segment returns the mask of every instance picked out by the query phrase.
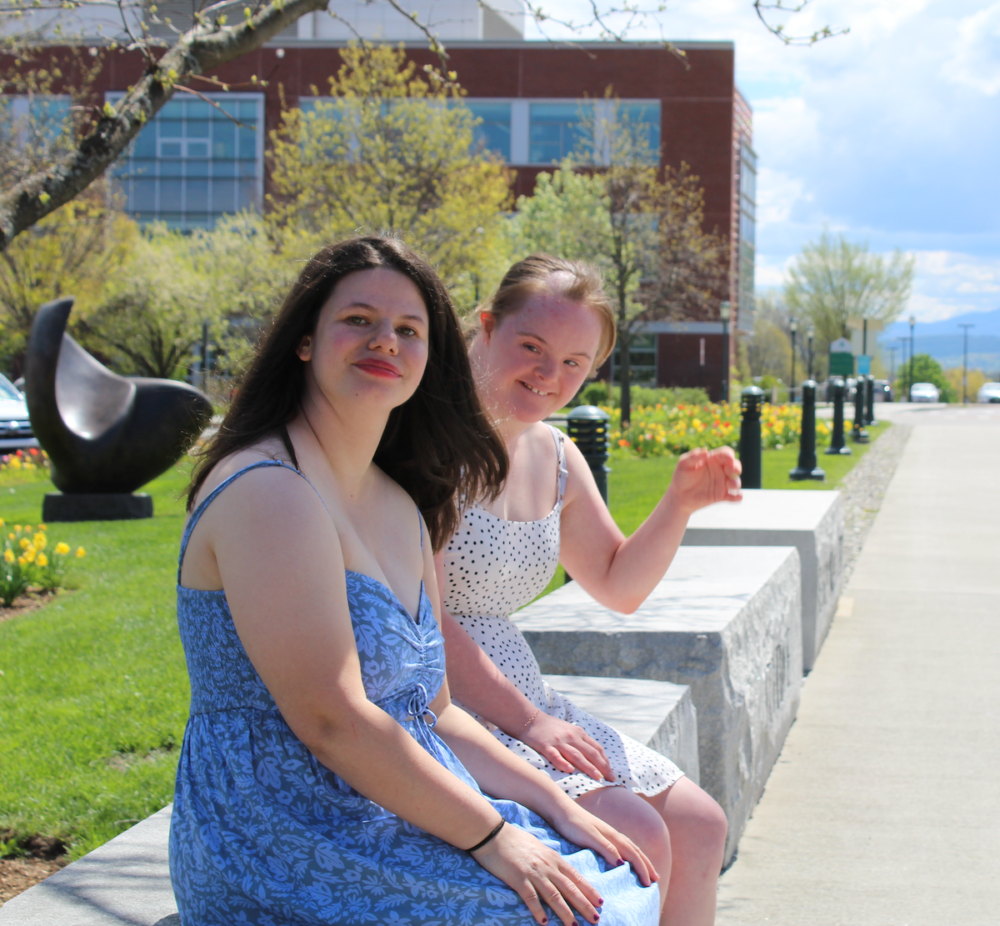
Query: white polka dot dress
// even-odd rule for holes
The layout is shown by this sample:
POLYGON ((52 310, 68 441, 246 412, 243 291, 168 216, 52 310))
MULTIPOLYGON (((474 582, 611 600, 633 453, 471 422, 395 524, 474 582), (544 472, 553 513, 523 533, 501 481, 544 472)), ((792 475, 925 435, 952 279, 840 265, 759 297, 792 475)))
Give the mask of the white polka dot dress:
POLYGON ((509 616, 542 593, 551 580, 559 561, 561 511, 567 475, 561 432, 552 428, 557 446, 559 470, 557 502, 550 514, 541 520, 524 522, 504 520, 474 505, 466 510, 459 527, 444 551, 444 606, 504 674, 533 704, 552 716, 578 725, 603 747, 617 779, 612 783, 593 780, 580 772, 566 773, 557 769, 533 749, 469 711, 506 746, 538 768, 544 770, 573 798, 605 785, 624 786, 641 794, 654 795, 668 788, 684 774, 673 762, 591 716, 544 682, 537 662, 522 633, 509 616))

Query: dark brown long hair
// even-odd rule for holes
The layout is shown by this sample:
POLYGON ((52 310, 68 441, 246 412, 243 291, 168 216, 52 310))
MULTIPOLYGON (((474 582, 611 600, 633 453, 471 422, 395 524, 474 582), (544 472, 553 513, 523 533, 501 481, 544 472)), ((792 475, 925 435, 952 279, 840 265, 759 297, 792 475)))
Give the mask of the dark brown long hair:
POLYGON ((458 526, 457 500, 496 497, 507 475, 508 461, 504 445, 481 408, 477 397, 460 325, 445 287, 429 264, 402 242, 392 238, 373 236, 348 239, 325 247, 310 260, 291 289, 255 357, 221 427, 204 448, 187 491, 188 511, 211 469, 224 458, 267 437, 276 436, 298 414, 305 389, 305 366, 296 353, 303 339, 314 332, 318 314, 338 282, 350 273, 383 266, 409 278, 421 292, 429 317, 428 362, 419 387, 407 402, 392 410, 373 461, 413 497, 427 522, 433 548, 439 550, 458 526))

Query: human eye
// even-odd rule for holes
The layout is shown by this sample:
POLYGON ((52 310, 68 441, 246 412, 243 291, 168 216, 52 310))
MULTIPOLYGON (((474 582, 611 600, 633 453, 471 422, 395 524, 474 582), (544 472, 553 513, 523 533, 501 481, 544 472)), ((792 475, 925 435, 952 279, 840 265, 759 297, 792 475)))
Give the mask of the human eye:
POLYGON ((566 359, 568 360, 564 361, 567 365, 574 367, 578 367, 579 363, 576 361, 572 359, 566 359))
POLYGON ((347 324, 360 327, 368 324, 369 321, 364 315, 353 314, 348 316, 344 319, 347 324))
POLYGON ((522 345, 525 349, 534 353, 541 353, 541 352, 537 345, 527 342, 522 345))
POLYGON ((397 328, 397 332, 401 335, 408 338, 414 338, 419 336, 419 332, 411 326, 404 325, 397 328))

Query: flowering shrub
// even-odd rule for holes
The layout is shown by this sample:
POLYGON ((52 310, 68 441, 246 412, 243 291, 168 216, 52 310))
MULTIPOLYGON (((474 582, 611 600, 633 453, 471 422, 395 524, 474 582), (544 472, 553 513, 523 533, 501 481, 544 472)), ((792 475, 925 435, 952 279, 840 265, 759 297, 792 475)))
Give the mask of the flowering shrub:
MULTIPOLYGON (((603 407, 611 416, 610 442, 613 453, 643 457, 680 454, 698 447, 710 449, 726 446, 738 448, 740 432, 740 408, 738 402, 668 407, 659 405, 634 407, 629 428, 623 432, 620 423, 620 409, 603 407)), ((787 444, 797 442, 801 432, 801 408, 788 405, 775 406, 765 405, 762 411, 761 425, 762 447, 769 449, 780 449, 787 444)), ((816 420, 817 439, 830 435, 830 428, 827 422, 816 420)))
MULTIPOLYGON (((3 540, 0 568, 0 601, 6 608, 32 587, 42 591, 52 591, 64 585, 66 568, 71 555, 71 547, 64 542, 57 542, 49 555, 46 525, 38 525, 37 531, 33 535, 31 525, 14 525, 13 530, 6 534, 3 540)), ((78 547, 73 555, 77 560, 87 554, 83 547, 78 547)), ((0 518, 0 530, 5 529, 5 522, 0 518)))
POLYGON ((0 456, 0 484, 17 483, 49 478, 49 463, 47 455, 43 450, 32 448, 27 450, 19 450, 0 456))

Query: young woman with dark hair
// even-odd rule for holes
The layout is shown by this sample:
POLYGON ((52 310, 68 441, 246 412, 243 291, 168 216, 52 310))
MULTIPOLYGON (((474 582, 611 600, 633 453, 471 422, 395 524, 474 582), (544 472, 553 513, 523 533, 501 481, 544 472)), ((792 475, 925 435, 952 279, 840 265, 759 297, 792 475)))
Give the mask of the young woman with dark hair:
POLYGON ((631 837, 651 859, 662 876, 663 926, 708 926, 714 921, 716 888, 726 837, 726 818, 718 804, 667 759, 599 721, 544 682, 536 659, 510 615, 545 590, 561 560, 575 580, 599 602, 620 612, 632 613, 662 578, 679 546, 690 512, 713 502, 740 499, 740 465, 729 448, 683 454, 661 502, 633 535, 627 539, 613 521, 581 452, 543 419, 570 402, 586 378, 609 357, 615 342, 614 316, 596 269, 586 264, 537 253, 511 267, 496 293, 481 308, 469 351, 480 398, 506 444, 511 467, 502 493, 465 508, 460 526, 438 558, 450 687, 457 701, 481 719, 501 743, 545 773, 581 805, 631 837))
POLYGON ((631 841, 575 804, 549 779, 507 751, 472 719, 449 703, 433 556, 457 522, 455 494, 495 496, 506 474, 507 459, 476 399, 459 326, 444 288, 428 265, 397 240, 360 238, 327 247, 308 263, 293 288, 192 481, 178 577, 178 617, 191 679, 192 707, 180 757, 170 840, 171 875, 184 926, 419 924, 518 924, 580 921, 652 926, 658 904, 653 867, 631 841))

